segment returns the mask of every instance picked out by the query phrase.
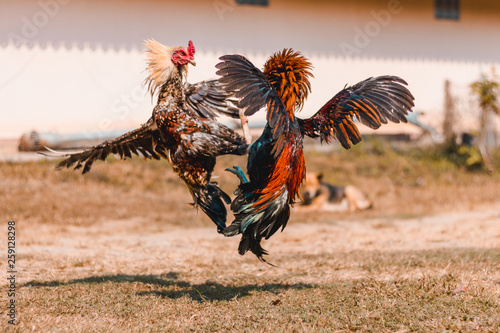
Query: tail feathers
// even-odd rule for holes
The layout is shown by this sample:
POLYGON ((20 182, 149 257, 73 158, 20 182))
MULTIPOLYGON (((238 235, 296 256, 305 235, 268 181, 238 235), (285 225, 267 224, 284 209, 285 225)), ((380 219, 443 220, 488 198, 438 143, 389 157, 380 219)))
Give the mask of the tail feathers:
POLYGON ((258 209, 248 204, 238 207, 234 205, 236 201, 233 201, 232 208, 235 212, 236 219, 231 225, 224 229, 223 234, 226 236, 234 236, 241 233, 242 235, 238 250, 241 255, 245 254, 249 250, 257 256, 260 261, 268 263, 262 256, 269 254, 261 247, 260 243, 263 238, 268 239, 281 228, 282 231, 287 224, 290 214, 290 206, 286 199, 286 193, 266 206, 258 209))
POLYGON ((229 226, 223 230, 223 235, 229 237, 234 236, 240 233, 240 229, 241 223, 240 221, 235 221, 229 226))
MULTIPOLYGON (((239 233, 249 233, 248 229, 252 226, 255 233, 260 235, 260 237, 270 238, 273 234, 281 228, 282 230, 286 227, 290 214, 290 206, 287 199, 288 192, 286 191, 270 201, 260 205, 256 205, 261 196, 257 193, 242 193, 232 202, 231 206, 236 218, 234 222, 223 233, 228 236, 235 235, 239 229, 239 233)), ((252 183, 247 183, 240 186, 240 190, 245 190, 245 185, 252 183)))
POLYGON ((286 190, 276 194, 272 200, 262 202, 262 189, 257 188, 255 182, 249 182, 244 172, 237 166, 233 166, 233 169, 225 169, 235 175, 240 179, 240 184, 238 188, 235 192, 237 196, 231 204, 231 209, 234 213, 235 219, 232 224, 223 230, 223 234, 228 237, 243 234, 240 242, 238 251, 242 256, 249 250, 257 256, 261 262, 262 261, 274 266, 266 261, 262 256, 269 254, 261 247, 260 242, 262 238, 268 239, 281 228, 282 231, 287 224, 290 214, 290 205, 288 201, 288 191, 286 190))
POLYGON ((218 232, 221 233, 226 227, 226 222, 227 212, 225 204, 230 204, 231 200, 230 197, 215 184, 209 182, 205 187, 193 190, 192 193, 195 201, 195 205, 198 205, 207 216, 217 225, 218 232))
MULTIPOLYGON (((239 244, 238 251, 240 255, 243 255, 250 250, 254 254, 255 254, 260 261, 274 267, 278 267, 273 264, 267 261, 263 256, 268 254, 267 250, 263 249, 260 243, 262 239, 261 237, 254 237, 253 231, 248 234, 244 234, 239 244)), ((248 228, 251 229, 253 228, 248 228)))
POLYGON ((261 238, 254 238, 252 234, 248 235, 243 235, 239 244, 238 251, 240 255, 243 255, 249 250, 256 255, 259 260, 264 261, 263 255, 267 255, 269 253, 264 249, 263 249, 260 243, 261 242, 261 238))

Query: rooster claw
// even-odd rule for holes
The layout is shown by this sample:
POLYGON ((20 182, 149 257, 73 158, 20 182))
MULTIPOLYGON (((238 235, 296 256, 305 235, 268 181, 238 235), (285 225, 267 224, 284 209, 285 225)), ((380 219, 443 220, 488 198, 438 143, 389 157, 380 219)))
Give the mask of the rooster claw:
POLYGON ((241 183, 241 184, 248 183, 248 180, 245 174, 241 168, 238 166, 236 165, 232 167, 235 169, 227 168, 224 170, 234 174, 238 177, 241 183))

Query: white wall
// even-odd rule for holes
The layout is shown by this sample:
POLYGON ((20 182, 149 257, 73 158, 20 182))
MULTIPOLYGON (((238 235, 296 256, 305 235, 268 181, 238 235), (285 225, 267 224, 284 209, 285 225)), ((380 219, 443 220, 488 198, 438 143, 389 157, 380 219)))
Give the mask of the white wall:
POLYGON ((69 132, 133 127, 148 119, 151 112, 151 100, 141 86, 145 73, 141 52, 143 39, 154 38, 168 45, 186 45, 191 38, 197 48, 196 58, 198 66, 190 71, 189 81, 193 82, 214 76, 218 56, 228 53, 243 53, 260 67, 270 54, 285 47, 293 47, 308 56, 315 66, 312 93, 303 112, 310 115, 347 83, 352 84, 369 76, 384 74, 399 75, 407 80, 416 98, 416 109, 426 111, 430 122, 439 120, 443 102, 443 84, 447 77, 465 94, 469 83, 477 79, 482 71, 488 71, 492 64, 500 66, 500 2, 462 0, 461 20, 457 21, 434 20, 433 1, 388 0, 366 1, 300 1, 270 0, 270 7, 237 6, 233 0, 197 1, 128 1, 41 0, 37 2, 0 0, 0 58, 3 64, 0 78, 0 137, 16 137, 29 130, 69 132), (27 42, 20 46, 19 40, 27 42))

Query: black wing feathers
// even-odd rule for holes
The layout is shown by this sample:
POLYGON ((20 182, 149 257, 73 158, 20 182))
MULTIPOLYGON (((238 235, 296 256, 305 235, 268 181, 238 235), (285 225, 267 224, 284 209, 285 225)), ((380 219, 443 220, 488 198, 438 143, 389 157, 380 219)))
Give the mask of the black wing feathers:
MULTIPOLYGON (((219 58, 224 61, 215 66, 219 69, 216 73, 222 77, 218 80, 222 83, 226 85, 226 89, 230 91, 235 91, 235 95, 239 98, 243 97, 238 103, 238 107, 245 108, 245 115, 249 116, 253 114, 273 100, 282 102, 263 73, 244 57, 237 55, 227 55, 219 58)), ((278 103, 274 103, 274 108, 279 108, 278 103)))
POLYGON ((369 78, 355 85, 347 90, 351 92, 350 97, 350 103, 355 109, 357 98, 361 104, 365 104, 356 112, 360 113, 361 119, 369 122, 366 116, 375 119, 375 124, 378 124, 377 128, 382 124, 386 124, 388 120, 397 123, 407 121, 405 116, 409 113, 414 105, 413 102, 414 98, 406 87, 407 83, 399 77, 393 76, 382 76, 374 78, 369 78))
POLYGON ((285 140, 279 140, 288 133, 290 125, 290 120, 284 105, 279 96, 263 73, 244 57, 239 55, 226 55, 219 58, 223 61, 215 66, 219 70, 215 73, 221 76, 220 83, 224 84, 226 90, 234 92, 236 98, 241 98, 237 104, 238 107, 244 109, 244 114, 248 116, 252 115, 263 107, 267 106, 267 118, 268 126, 272 129, 273 139, 278 143, 274 146, 273 153, 276 156, 282 152, 284 146, 285 140))
POLYGON ((187 108, 199 117, 204 118, 213 119, 221 115, 228 116, 234 118, 239 118, 239 110, 231 105, 228 101, 231 101, 231 96, 224 90, 219 81, 214 79, 215 80, 203 81, 193 84, 186 83, 183 89, 187 108))
POLYGON ((298 119, 302 134, 315 138, 319 137, 329 143, 330 137, 336 137, 344 148, 348 149, 352 144, 356 144, 361 140, 361 136, 353 120, 357 118, 363 124, 373 129, 379 128, 382 124, 386 124, 390 121, 396 123, 407 122, 406 117, 414 105, 414 98, 410 92, 405 86, 406 82, 397 76, 380 76, 369 78, 341 91, 330 100, 312 117, 308 119, 298 119))
POLYGON ((157 145, 160 138, 160 134, 158 130, 152 130, 148 123, 133 131, 127 133, 114 140, 106 141, 98 145, 78 153, 62 156, 69 156, 57 165, 58 168, 65 167, 69 168, 73 166, 75 170, 83 167, 83 174, 87 173, 90 169, 95 160, 105 160, 109 154, 115 154, 120 156, 120 158, 131 158, 132 154, 141 155, 146 158, 159 159, 162 157, 167 158, 166 152, 157 145))

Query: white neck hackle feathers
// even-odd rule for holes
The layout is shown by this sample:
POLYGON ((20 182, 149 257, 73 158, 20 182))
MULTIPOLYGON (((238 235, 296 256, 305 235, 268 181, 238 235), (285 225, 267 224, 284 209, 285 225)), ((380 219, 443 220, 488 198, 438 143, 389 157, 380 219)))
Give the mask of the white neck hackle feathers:
POLYGON ((184 77, 187 73, 187 65, 177 66, 171 60, 173 54, 177 49, 182 48, 181 46, 173 47, 168 47, 153 39, 145 40, 144 46, 145 44, 146 49, 144 53, 146 57, 147 67, 149 74, 144 83, 151 94, 152 98, 157 93, 161 93, 162 87, 166 84, 176 75, 180 75, 184 77))

